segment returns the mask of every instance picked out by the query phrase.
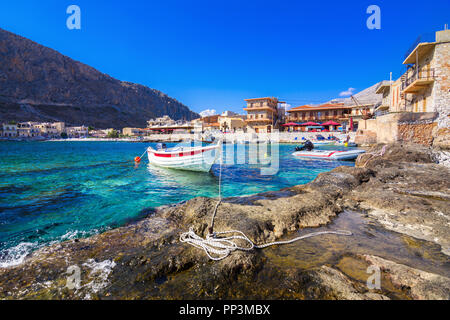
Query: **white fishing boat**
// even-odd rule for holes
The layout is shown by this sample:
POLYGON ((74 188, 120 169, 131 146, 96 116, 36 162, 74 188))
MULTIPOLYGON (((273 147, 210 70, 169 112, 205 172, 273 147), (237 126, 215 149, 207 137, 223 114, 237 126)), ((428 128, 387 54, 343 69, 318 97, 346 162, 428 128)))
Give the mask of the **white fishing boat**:
POLYGON ((165 148, 164 145, 160 145, 160 148, 154 149, 150 147, 147 150, 148 158, 150 164, 166 168, 204 172, 208 172, 221 154, 221 142, 214 145, 193 147, 183 147, 165 148))
POLYGON ((324 160, 352 160, 357 158, 359 154, 365 153, 365 150, 354 149, 354 150, 339 151, 335 150, 314 150, 308 151, 306 150, 294 152, 293 155, 297 157, 305 159, 324 160))

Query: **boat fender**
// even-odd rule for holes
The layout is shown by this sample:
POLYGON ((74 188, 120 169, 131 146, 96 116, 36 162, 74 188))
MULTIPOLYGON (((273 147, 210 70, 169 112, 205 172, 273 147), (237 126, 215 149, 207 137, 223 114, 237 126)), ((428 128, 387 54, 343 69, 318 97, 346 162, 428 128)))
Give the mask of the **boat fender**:
POLYGON ((135 159, 134 159, 136 163, 140 163, 141 159, 140 157, 135 157, 135 159))

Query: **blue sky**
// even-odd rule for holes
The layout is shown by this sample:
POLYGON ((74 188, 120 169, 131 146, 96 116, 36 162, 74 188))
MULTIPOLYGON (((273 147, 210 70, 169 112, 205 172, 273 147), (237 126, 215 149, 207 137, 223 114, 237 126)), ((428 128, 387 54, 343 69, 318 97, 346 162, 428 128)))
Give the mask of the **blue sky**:
POLYGON ((198 112, 207 109, 242 111, 243 99, 264 96, 273 96, 286 99, 292 106, 326 101, 351 87, 359 91, 383 79, 388 79, 391 70, 396 78, 401 74, 403 55, 418 35, 443 29, 445 23, 450 24, 450 0, 413 1, 366 1, 362 0, 348 1, 261 1, 195 1, 163 0, 159 1, 47 0, 35 1, 16 0, 0 2, 0 27, 28 38, 93 67, 118 79, 142 84, 163 91, 198 112), (68 30, 66 26, 66 7, 76 3, 81 9, 82 30, 68 30), (370 30, 366 27, 367 7, 374 4, 381 8, 381 30, 370 30))

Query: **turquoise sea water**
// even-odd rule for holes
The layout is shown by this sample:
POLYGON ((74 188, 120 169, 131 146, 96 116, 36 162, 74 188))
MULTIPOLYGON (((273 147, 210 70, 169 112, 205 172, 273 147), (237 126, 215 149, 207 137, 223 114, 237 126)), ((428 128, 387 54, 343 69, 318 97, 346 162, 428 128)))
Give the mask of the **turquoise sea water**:
MULTIPOLYGON (((157 168, 148 165, 146 157, 140 165, 136 166, 133 158, 142 154, 147 146, 153 144, 118 142, 0 142, 0 267, 12 265, 20 262, 27 253, 41 246, 78 237, 84 237, 126 224, 149 214, 153 208, 190 199, 197 196, 218 197, 218 183, 219 165, 214 165, 211 173, 198 173, 157 168)), ((294 145, 280 145, 279 146, 279 170, 276 175, 264 176, 259 173, 261 165, 248 163, 248 146, 243 147, 247 150, 246 164, 224 164, 222 192, 224 197, 246 195, 283 188, 312 181, 320 173, 342 165, 354 166, 353 162, 321 161, 308 161, 296 159, 292 156, 294 145)))

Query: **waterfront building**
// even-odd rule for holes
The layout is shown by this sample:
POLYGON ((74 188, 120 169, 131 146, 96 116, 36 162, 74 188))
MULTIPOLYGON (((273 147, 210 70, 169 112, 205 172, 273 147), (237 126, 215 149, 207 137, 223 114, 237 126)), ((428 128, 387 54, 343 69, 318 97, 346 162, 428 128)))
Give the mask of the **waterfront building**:
POLYGON ((2 133, 3 137, 17 137, 18 133, 17 126, 16 124, 2 124, 3 131, 2 133))
POLYGON ((36 137, 40 136, 40 132, 38 126, 37 128, 38 123, 36 122, 22 122, 17 124, 17 136, 23 138, 29 138, 36 137))
POLYGON ((243 109, 247 112, 247 116, 246 121, 248 130, 258 133, 268 133, 272 132, 274 128, 278 127, 278 104, 280 103, 277 98, 271 97, 262 98, 246 99, 247 107, 243 109))
POLYGON ((69 138, 83 138, 88 136, 88 127, 84 126, 72 127, 66 127, 66 134, 67 134, 69 138))
POLYGON ((393 112, 435 112, 439 113, 439 121, 444 126, 449 126, 449 122, 448 117, 449 113, 448 102, 450 98, 450 63, 450 30, 443 30, 432 34, 424 34, 419 37, 405 54, 403 63, 406 67, 406 70, 400 78, 395 81, 383 81, 377 89, 377 93, 383 95, 382 105, 377 109, 393 112))
POLYGON ((201 128, 202 131, 208 131, 219 130, 220 128, 219 119, 219 115, 210 115, 212 116, 207 116, 200 118, 192 120, 191 123, 192 127, 201 128))
POLYGON ((219 129, 223 132, 231 132, 242 131, 246 131, 246 124, 245 120, 246 116, 241 116, 237 114, 234 115, 236 116, 220 116, 218 117, 219 129))
MULTIPOLYGON (((352 112, 355 113, 355 108, 351 106, 347 106, 342 103, 330 103, 317 106, 305 105, 293 108, 287 111, 288 115, 285 122, 303 123, 310 122, 321 123, 329 121, 337 122, 343 124, 348 123, 352 112)), ((305 127, 297 127, 302 130, 305 130, 305 127)))
POLYGON ((61 136, 61 133, 65 131, 65 123, 63 122, 58 122, 56 123, 38 123, 34 124, 34 128, 38 130, 39 132, 39 136, 45 137, 48 138, 56 138, 61 136))
POLYGON ((381 94, 382 98, 381 105, 379 105, 375 111, 378 112, 384 113, 385 112, 389 112, 391 107, 391 97, 392 85, 392 81, 384 80, 377 86, 376 90, 376 94, 381 94))
POLYGON ((163 117, 155 118, 156 119, 151 119, 147 121, 147 126, 148 128, 152 127, 165 126, 172 126, 177 124, 175 120, 171 119, 168 115, 164 115, 163 117))
POLYGON ((407 70, 401 77, 401 94, 406 95, 404 110, 412 112, 437 112, 440 114, 439 121, 445 123, 448 127, 450 124, 448 117, 449 113, 450 89, 450 30, 443 30, 430 35, 421 35, 406 53, 403 64, 407 66, 407 70))
POLYGON ((419 37, 405 54, 403 62, 406 67, 406 72, 398 79, 390 84, 389 89, 386 82, 382 82, 376 92, 384 95, 382 105, 385 110, 389 101, 389 114, 383 115, 373 119, 361 122, 360 129, 356 137, 356 143, 388 143, 397 141, 418 143, 428 145, 433 143, 434 132, 439 132, 442 127, 446 131, 450 126, 450 110, 449 106, 450 96, 450 30, 445 29, 434 34, 423 35, 419 37))
POLYGON ((240 116, 238 113, 231 111, 225 111, 221 113, 222 118, 223 117, 227 117, 240 116))
MULTIPOLYGON (((126 136, 135 137, 139 137, 147 135, 149 131, 148 129, 134 128, 127 127, 122 129, 122 134, 126 136)), ((106 134, 107 136, 107 133, 106 134)))

